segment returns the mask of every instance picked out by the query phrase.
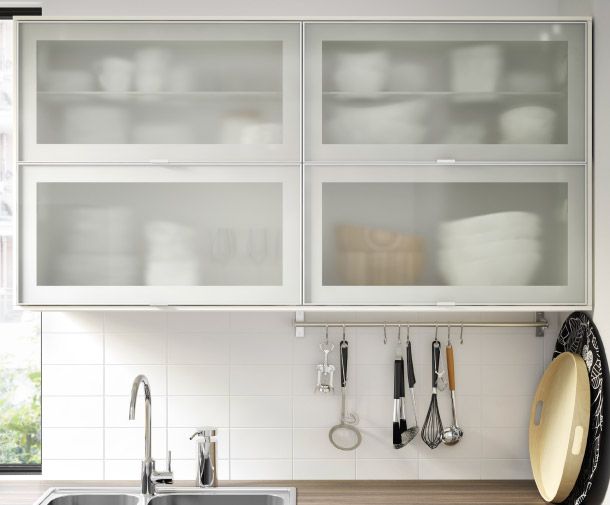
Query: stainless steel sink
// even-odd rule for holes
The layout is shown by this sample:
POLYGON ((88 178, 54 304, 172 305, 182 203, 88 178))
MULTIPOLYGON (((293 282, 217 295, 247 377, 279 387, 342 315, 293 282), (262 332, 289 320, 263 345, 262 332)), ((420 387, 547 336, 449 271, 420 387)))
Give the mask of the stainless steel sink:
POLYGON ((155 496, 150 499, 149 505, 293 505, 297 502, 292 500, 294 493, 290 488, 278 489, 236 488, 217 488, 213 489, 172 492, 155 496))
POLYGON ((191 488, 171 486, 160 486, 160 494, 151 497, 140 494, 138 488, 50 488, 34 505, 296 505, 296 488, 246 488, 242 487, 210 488, 191 488))
POLYGON ((73 495, 69 495, 59 496, 48 501, 48 505, 138 505, 140 499, 135 496, 116 494, 75 494, 73 495))
POLYGON ((144 505, 145 503, 137 488, 51 488, 36 503, 36 505, 144 505))

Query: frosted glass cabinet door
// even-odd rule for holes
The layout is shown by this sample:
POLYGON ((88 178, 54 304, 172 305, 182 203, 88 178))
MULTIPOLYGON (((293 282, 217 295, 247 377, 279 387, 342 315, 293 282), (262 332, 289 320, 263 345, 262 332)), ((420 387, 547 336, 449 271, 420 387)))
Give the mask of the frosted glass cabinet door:
POLYGON ((419 305, 453 304, 476 305, 579 305, 588 303, 589 244, 586 193, 586 169, 582 166, 479 166, 312 166, 307 169, 306 256, 306 302, 312 304, 419 305))
POLYGON ((478 161, 559 161, 584 162, 586 157, 588 53, 589 26, 586 21, 562 22, 423 22, 305 23, 305 73, 306 159, 312 161, 422 161, 455 160, 459 162, 478 161))
POLYGON ((163 160, 188 162, 277 161, 300 162, 300 27, 298 23, 212 22, 135 22, 32 21, 19 23, 20 161, 138 161, 163 160))
POLYGON ((27 305, 233 305, 300 304, 300 171, 298 166, 149 167, 109 166, 75 166, 22 166, 20 191, 20 303, 27 305))

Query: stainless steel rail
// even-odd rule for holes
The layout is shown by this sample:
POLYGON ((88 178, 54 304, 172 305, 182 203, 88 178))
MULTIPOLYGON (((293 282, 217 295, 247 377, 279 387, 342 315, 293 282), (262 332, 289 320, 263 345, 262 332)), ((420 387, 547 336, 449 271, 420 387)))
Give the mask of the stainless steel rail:
POLYGON ((416 328, 418 327, 439 328, 447 327, 456 328, 531 328, 536 329, 536 336, 540 337, 544 336, 544 330, 549 327, 549 323, 544 317, 544 313, 538 312, 536 315, 536 320, 531 322, 493 322, 429 321, 424 322, 418 321, 394 321, 368 322, 344 321, 322 322, 324 321, 308 322, 295 320, 294 325, 295 329, 303 328, 349 328, 368 327, 391 328, 416 328))

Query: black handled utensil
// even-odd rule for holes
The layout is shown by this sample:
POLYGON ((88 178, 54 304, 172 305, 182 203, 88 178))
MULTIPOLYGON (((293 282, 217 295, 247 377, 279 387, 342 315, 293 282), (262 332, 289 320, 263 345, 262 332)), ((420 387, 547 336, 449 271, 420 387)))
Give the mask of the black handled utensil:
POLYGON ((399 385, 399 391, 400 399, 399 397, 400 407, 400 432, 403 437, 403 444, 404 442, 404 434, 407 430, 407 426, 405 406, 405 381, 404 377, 405 373, 404 360, 401 356, 400 362, 399 385))
MULTIPOLYGON (((411 349, 411 342, 407 340, 406 355, 407 375, 411 398, 415 423, 415 425, 407 428, 406 432, 403 435, 403 442, 408 443, 415 438, 419 430, 417 419, 415 395, 414 388, 416 382, 411 349)), ((403 397, 404 395, 404 388, 403 390, 403 397)))
POLYGON ((401 449, 404 445, 402 440, 400 423, 401 419, 400 383, 401 369, 401 359, 394 359, 394 392, 393 415, 393 423, 392 427, 393 431, 393 442, 395 449, 401 449))

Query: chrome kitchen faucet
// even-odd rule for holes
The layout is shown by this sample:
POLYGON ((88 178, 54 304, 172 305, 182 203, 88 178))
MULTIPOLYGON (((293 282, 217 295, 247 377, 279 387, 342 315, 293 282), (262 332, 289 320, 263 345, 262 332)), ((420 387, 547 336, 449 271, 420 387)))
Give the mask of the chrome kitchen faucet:
POLYGON ((145 454, 142 463, 141 483, 143 495, 155 495, 155 487, 157 483, 164 484, 173 484, 173 474, 171 470, 171 452, 168 450, 168 466, 167 471, 157 471, 155 468, 155 462, 151 456, 151 398, 150 385, 146 376, 142 375, 138 375, 134 380, 131 391, 131 395, 129 413, 129 420, 135 420, 135 407, 140 384, 143 385, 145 400, 145 420, 144 424, 145 432, 145 454))

